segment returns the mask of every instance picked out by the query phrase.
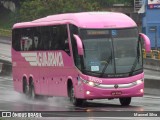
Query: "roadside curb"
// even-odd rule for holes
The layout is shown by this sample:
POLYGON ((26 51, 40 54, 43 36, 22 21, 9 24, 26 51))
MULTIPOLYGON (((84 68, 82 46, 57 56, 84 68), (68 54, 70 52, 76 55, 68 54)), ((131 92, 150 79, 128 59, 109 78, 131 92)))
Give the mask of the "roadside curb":
POLYGON ((4 64, 3 65, 2 69, 1 70, 0 75, 8 75, 12 74, 12 66, 11 62, 0 60, 0 63, 4 64))
POLYGON ((0 62, 0 73, 2 73, 3 67, 3 63, 0 62))
POLYGON ((144 94, 147 95, 151 95, 160 96, 160 90, 159 89, 149 88, 145 88, 144 90, 144 94))
POLYGON ((152 79, 145 78, 144 83, 145 90, 144 91, 145 94, 149 94, 156 95, 160 96, 160 80, 152 79))
POLYGON ((145 78, 144 82, 145 84, 145 88, 150 88, 159 89, 160 91, 160 80, 152 79, 145 78))
POLYGON ((160 71, 160 60, 147 58, 145 59, 144 60, 144 68, 147 69, 158 71, 160 71))
POLYGON ((9 44, 11 44, 11 37, 0 36, 0 43, 9 44))

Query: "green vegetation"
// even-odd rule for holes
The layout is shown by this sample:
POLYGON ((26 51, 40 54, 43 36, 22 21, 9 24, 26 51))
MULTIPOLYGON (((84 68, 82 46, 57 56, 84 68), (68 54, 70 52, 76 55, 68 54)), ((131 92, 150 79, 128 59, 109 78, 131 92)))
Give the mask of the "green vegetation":
POLYGON ((30 0, 32 1, 27 1, 21 2, 21 7, 19 11, 19 19, 22 21, 26 21, 31 20, 42 17, 53 14, 65 13, 69 12, 73 12, 90 11, 95 11, 99 10, 100 6, 99 6, 98 2, 97 2, 93 0, 30 0))
POLYGON ((116 3, 118 4, 122 3, 125 5, 130 6, 128 5, 133 5, 134 0, 33 0, 27 1, 29 0, 23 0, 21 3, 19 13, 19 18, 17 18, 21 21, 25 21, 32 20, 34 19, 43 17, 48 15, 55 14, 71 12, 75 12, 92 11, 98 11, 102 10, 108 6, 112 6, 111 5, 116 3))
POLYGON ((11 20, 13 20, 11 15, 12 13, 8 10, 1 8, 0 9, 1 13, 0 11, 0 36, 11 36, 11 29, 10 29, 13 24, 13 21, 11 20))
MULTIPOLYGON (((19 22, 25 21, 29 21, 43 17, 50 15, 63 13, 74 12, 94 11, 98 11, 105 10, 108 6, 112 6, 114 4, 123 4, 128 6, 132 5, 133 7, 133 0, 28 0, 20 0, 20 3, 15 2, 21 6, 18 6, 15 13, 12 13, 8 10, 0 8, 0 31, 0 35, 2 35, 6 36, 11 35, 11 28, 14 23, 19 22), (7 30, 2 30, 5 29, 7 30)), ((9 0, 11 1, 13 0, 9 0)))
POLYGON ((10 20, 11 16, 11 12, 9 10, 3 9, 1 7, 0 12, 1 10, 0 15, 0 28, 6 29, 10 28, 11 24, 11 18, 10 20))

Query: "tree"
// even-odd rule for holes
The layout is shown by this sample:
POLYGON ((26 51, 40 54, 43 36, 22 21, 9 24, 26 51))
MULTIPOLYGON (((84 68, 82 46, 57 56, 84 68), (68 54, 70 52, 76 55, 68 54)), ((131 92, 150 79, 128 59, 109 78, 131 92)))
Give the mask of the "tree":
POLYGON ((25 21, 32 20, 43 17, 49 15, 62 13, 73 12, 91 11, 95 11, 100 9, 100 7, 97 1, 91 0, 29 0, 31 1, 25 0, 27 1, 23 0, 25 1, 21 2, 21 5, 19 13, 19 18, 21 21, 25 21))
POLYGON ((93 0, 99 3, 100 5, 100 6, 104 7, 111 6, 114 4, 123 4, 129 6, 133 6, 134 4, 134 0, 93 0))

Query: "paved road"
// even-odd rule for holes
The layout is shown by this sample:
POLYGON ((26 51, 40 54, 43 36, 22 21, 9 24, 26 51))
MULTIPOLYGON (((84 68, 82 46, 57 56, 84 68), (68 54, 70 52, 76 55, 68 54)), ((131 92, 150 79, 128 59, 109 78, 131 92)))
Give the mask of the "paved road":
POLYGON ((0 60, 3 60, 11 62, 11 49, 10 44, 0 43, 0 60))
POLYGON ((153 79, 160 80, 160 71, 155 71, 147 69, 144 70, 145 74, 145 78, 149 79, 153 79))
MULTIPOLYGON (((58 97, 53 97, 40 100, 30 100, 26 98, 27 97, 23 95, 14 91, 12 83, 12 77, 10 76, 1 76, 0 79, 0 111, 61 111, 81 111, 81 112, 85 111, 89 112, 90 117, 91 116, 95 116, 92 114, 96 111, 107 112, 111 111, 115 112, 122 111, 123 115, 124 113, 124 111, 133 111, 137 112, 142 111, 152 111, 153 113, 156 111, 160 111, 160 97, 151 95, 144 95, 144 97, 133 98, 132 101, 131 105, 128 107, 122 107, 117 99, 113 100, 99 100, 89 101, 82 107, 75 107, 69 102, 68 98, 58 97)), ((74 113, 74 115, 78 115, 78 113, 74 113)), ((60 114, 58 113, 53 113, 56 114, 60 114)), ((115 119, 119 119, 121 118, 117 118, 115 119)), ((63 115, 65 114, 64 112, 63 115)), ((93 119, 88 119, 91 120, 93 119)))

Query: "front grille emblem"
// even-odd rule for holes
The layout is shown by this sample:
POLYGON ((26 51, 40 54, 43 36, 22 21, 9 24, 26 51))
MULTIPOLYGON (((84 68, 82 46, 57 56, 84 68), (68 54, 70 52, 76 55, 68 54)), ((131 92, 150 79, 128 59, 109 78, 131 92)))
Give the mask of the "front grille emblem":
POLYGON ((119 87, 118 84, 116 84, 113 86, 117 89, 119 87))

